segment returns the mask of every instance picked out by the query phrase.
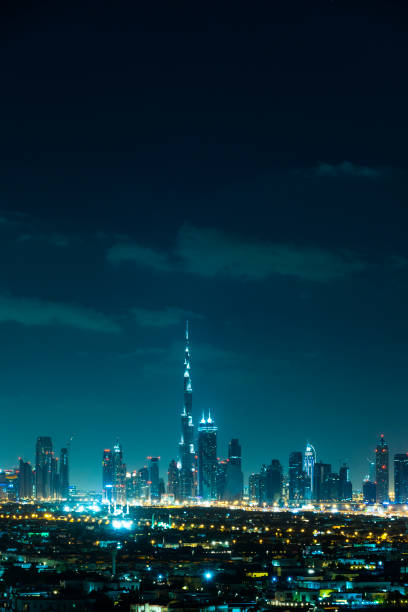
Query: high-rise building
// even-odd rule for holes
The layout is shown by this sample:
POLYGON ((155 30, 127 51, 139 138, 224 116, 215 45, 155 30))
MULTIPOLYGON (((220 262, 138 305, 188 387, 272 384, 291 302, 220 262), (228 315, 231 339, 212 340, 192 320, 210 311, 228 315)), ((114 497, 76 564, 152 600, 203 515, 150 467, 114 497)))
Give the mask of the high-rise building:
POLYGON ((313 474, 313 499, 316 501, 322 501, 330 499, 329 494, 331 495, 332 493, 328 491, 328 484, 329 476, 332 472, 331 465, 320 462, 316 462, 314 465, 313 474))
POLYGON ((167 494, 174 496, 175 499, 179 499, 180 495, 179 491, 180 483, 180 471, 176 461, 173 459, 170 463, 168 469, 168 479, 167 494))
POLYGON ((62 448, 60 455, 60 479, 59 477, 60 483, 60 495, 62 499, 68 499, 69 495, 69 469, 68 452, 68 448, 62 448))
POLYGON ((314 468, 316 461, 316 452, 313 446, 309 443, 307 443, 304 458, 305 487, 305 499, 308 500, 314 499, 315 497, 313 489, 314 483, 314 468))
POLYGON ((114 471, 113 455, 111 449, 106 449, 103 451, 102 466, 102 498, 103 502, 110 503, 113 501, 113 493, 114 471))
POLYGON ((265 501, 270 505, 279 503, 282 499, 282 492, 283 476, 282 465, 278 459, 272 459, 271 464, 266 468, 265 483, 265 501))
POLYGON ((394 455, 394 483, 395 499, 395 503, 400 504, 406 504, 408 501, 408 453, 400 453, 394 455))
POLYGON ((210 414, 207 419, 203 416, 198 427, 198 495, 204 500, 213 500, 217 499, 217 488, 216 483, 218 462, 217 461, 217 428, 213 419, 210 414))
POLYGON ((305 491, 305 482, 303 468, 303 459, 302 452, 298 451, 295 451, 289 454, 289 498, 290 502, 296 502, 304 499, 305 491))
POLYGON ((339 474, 339 488, 340 498, 339 496, 340 501, 352 501, 352 484, 349 477, 349 468, 345 463, 340 467, 339 474))
POLYGON ((118 440, 114 446, 113 455, 113 501, 120 505, 126 504, 126 466, 123 460, 123 453, 121 445, 118 440))
POLYGON ((54 497, 54 492, 55 480, 54 476, 55 464, 51 437, 38 437, 36 444, 36 456, 35 479, 36 499, 50 499, 54 497))
POLYGON ((150 499, 156 501, 160 500, 161 495, 160 490, 159 462, 160 457, 148 457, 149 463, 149 473, 150 495, 150 499))
POLYGON ((19 460, 18 489, 18 495, 19 499, 32 499, 33 495, 34 475, 32 467, 30 463, 24 461, 21 457, 19 460))
POLYGON ((259 473, 254 473, 249 476, 248 483, 248 488, 249 500, 253 503, 260 504, 261 495, 260 492, 260 482, 261 478, 259 473))
POLYGON ((219 459, 217 462, 216 481, 217 500, 223 500, 225 497, 226 485, 227 479, 227 475, 228 461, 219 459))
POLYGON ((181 440, 179 445, 180 461, 180 488, 179 497, 183 500, 195 497, 196 493, 196 465, 194 445, 194 429, 192 411, 192 392, 190 355, 189 334, 188 322, 186 323, 185 342, 184 373, 184 391, 183 408, 181 416, 181 440))
POLYGON ((375 464, 376 462, 376 487, 377 503, 389 502, 389 455, 388 446, 385 442, 383 433, 376 448, 375 464))
POLYGON ((144 500, 148 500, 150 495, 150 488, 149 467, 145 466, 138 470, 137 478, 136 497, 144 500))
POLYGON ((376 483, 369 480, 365 480, 363 483, 363 498, 365 503, 370 504, 375 504, 376 502, 376 483))
POLYGON ((242 498, 243 494, 243 484, 242 461, 242 450, 238 438, 232 438, 229 444, 228 451, 228 460, 226 474, 226 481, 224 495, 225 499, 232 500, 238 500, 242 498))

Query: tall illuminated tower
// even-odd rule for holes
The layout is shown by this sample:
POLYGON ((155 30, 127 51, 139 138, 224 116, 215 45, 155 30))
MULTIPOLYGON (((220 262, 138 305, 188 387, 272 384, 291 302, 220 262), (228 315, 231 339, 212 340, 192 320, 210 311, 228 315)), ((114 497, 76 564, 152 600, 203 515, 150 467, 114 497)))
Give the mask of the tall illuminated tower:
POLYGON ((376 499, 377 503, 389 502, 389 455, 388 446, 385 442, 383 433, 381 434, 379 442, 376 448, 375 462, 376 464, 376 482, 377 486, 376 491, 376 499))
POLYGON ((304 470, 306 478, 305 487, 305 499, 309 500, 313 498, 313 493, 314 467, 316 462, 316 452, 313 446, 309 443, 307 443, 305 452, 304 457, 304 470))
POLYGON ((183 408, 181 416, 181 440, 179 445, 180 461, 180 498, 183 500, 196 496, 196 466, 194 446, 194 428, 192 416, 192 388, 190 367, 190 357, 189 334, 188 321, 186 322, 185 341, 184 374, 184 393, 183 408))
POLYGON ((217 427, 213 419, 210 415, 205 419, 204 414, 198 426, 198 495, 204 500, 215 500, 217 497, 217 492, 216 481, 218 464, 217 459, 217 427))

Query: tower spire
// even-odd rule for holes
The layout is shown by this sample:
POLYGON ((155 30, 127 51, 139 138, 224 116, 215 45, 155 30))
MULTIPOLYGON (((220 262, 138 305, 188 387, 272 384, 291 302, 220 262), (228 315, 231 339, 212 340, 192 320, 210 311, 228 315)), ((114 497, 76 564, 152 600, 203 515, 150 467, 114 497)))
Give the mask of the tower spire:
POLYGON ((180 445, 180 461, 181 465, 180 480, 180 491, 181 499, 187 499, 195 496, 195 471, 194 428, 192 414, 192 392, 189 336, 189 330, 188 321, 186 321, 185 334, 184 376, 183 403, 183 409, 181 417, 182 441, 180 445))

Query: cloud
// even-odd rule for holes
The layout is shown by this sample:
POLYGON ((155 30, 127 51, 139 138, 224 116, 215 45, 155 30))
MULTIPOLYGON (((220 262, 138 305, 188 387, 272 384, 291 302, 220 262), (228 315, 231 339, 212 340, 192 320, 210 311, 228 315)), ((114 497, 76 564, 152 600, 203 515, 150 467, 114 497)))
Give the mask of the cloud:
POLYGON ((292 245, 250 240, 235 236, 217 229, 203 229, 186 226, 179 231, 177 250, 177 254, 184 263, 184 269, 190 273, 205 277, 223 276, 234 279, 259 281, 275 275, 287 276, 305 280, 322 282, 344 277, 366 269, 366 264, 354 254, 347 252, 336 252, 318 247, 292 245))
POLYGON ((11 322, 15 322, 27 326, 47 326, 52 325, 67 326, 73 328, 98 332, 115 333, 120 331, 120 327, 112 320, 104 315, 94 310, 77 306, 72 304, 42 300, 35 298, 20 298, 4 295, 0 296, 0 323, 11 322))
POLYGON ((22 243, 35 241, 46 242, 53 246, 60 247, 66 247, 70 245, 70 239, 66 236, 62 234, 54 233, 47 234, 23 233, 18 236, 18 242, 22 243))
POLYGON ((205 318, 201 315, 175 307, 169 307, 159 310, 155 309, 133 308, 132 311, 136 321, 140 326, 147 327, 166 327, 180 324, 187 319, 200 319, 205 318))
POLYGON ((172 266, 167 255, 156 250, 134 243, 119 243, 109 248, 107 252, 107 258, 110 263, 119 263, 129 261, 141 266, 161 271, 168 271, 172 269, 172 266))
POLYGON ((322 177, 359 177, 371 179, 377 178, 383 175, 384 171, 381 169, 375 168, 363 165, 359 165, 348 161, 344 161, 338 164, 320 163, 314 168, 314 175, 322 177))
MULTIPOLYGON (((134 243, 119 244, 110 248, 107 254, 108 260, 112 262, 133 261, 142 266, 161 271, 177 271, 208 278, 218 276, 238 280, 260 281, 276 275, 291 277, 304 280, 323 282, 348 276, 366 270, 367 264, 355 254, 345 250, 335 251, 313 246, 301 246, 247 239, 215 228, 201 228, 185 225, 178 232, 175 249, 168 255, 134 243)), ((167 318, 174 318, 175 314, 167 313, 167 318)))

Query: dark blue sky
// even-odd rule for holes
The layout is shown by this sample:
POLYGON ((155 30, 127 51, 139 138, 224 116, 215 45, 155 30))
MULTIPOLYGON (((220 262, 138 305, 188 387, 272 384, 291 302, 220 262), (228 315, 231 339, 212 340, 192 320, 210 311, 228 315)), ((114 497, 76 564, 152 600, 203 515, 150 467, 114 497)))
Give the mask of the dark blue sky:
POLYGON ((202 10, 190 4, 162 4, 151 13, 131 3, 38 4, 35 8, 7 3, 2 7, 0 217, 0 402, 2 418, 0 466, 14 466, 19 455, 33 459, 36 435, 52 435, 58 450, 72 433, 72 480, 83 486, 99 487, 101 451, 119 436, 129 468, 141 467, 147 455, 162 455, 162 474, 177 451, 182 393, 183 323, 187 315, 191 322, 195 419, 210 407, 219 425, 219 456, 226 456, 228 438, 240 437, 247 474, 276 457, 286 464, 289 451, 303 449, 308 438, 316 447, 320 458, 338 468, 340 460, 350 461, 354 486, 359 486, 378 434, 384 431, 393 453, 408 450, 407 371, 408 326, 407 165, 407 12, 399 2, 317 2, 276 2, 241 8, 239 4, 202 10))

